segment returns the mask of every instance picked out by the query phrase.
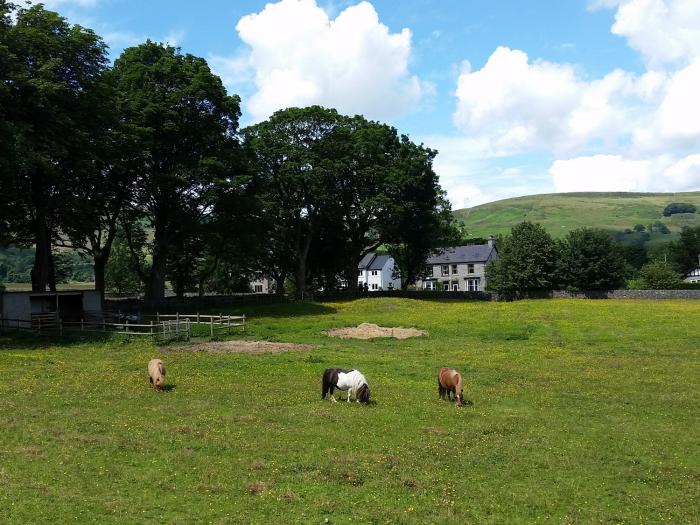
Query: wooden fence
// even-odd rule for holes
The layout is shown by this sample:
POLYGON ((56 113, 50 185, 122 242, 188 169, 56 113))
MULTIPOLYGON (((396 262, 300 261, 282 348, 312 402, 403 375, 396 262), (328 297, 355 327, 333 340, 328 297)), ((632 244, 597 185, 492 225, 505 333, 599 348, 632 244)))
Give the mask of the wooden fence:
POLYGON ((128 337, 140 337, 145 336, 166 341, 176 339, 189 340, 192 334, 192 328, 194 324, 207 326, 210 337, 227 333, 231 333, 231 329, 239 327, 245 330, 245 316, 241 316, 190 314, 162 314, 156 313, 155 319, 148 322, 108 322, 104 319, 100 321, 93 320, 65 321, 59 318, 54 314, 33 314, 31 320, 0 318, 0 331, 7 330, 25 330, 41 335, 49 335, 58 336, 85 333, 103 333, 122 334, 128 337))

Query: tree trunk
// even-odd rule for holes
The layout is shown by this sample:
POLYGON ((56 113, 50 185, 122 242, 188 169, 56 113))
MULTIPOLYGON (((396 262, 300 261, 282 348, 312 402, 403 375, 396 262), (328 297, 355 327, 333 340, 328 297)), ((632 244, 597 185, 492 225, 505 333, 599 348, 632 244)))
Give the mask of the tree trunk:
POLYGON ((105 281, 106 261, 103 252, 94 252, 93 255, 93 261, 95 284, 95 289, 100 292, 101 301, 104 301, 105 295, 105 287, 106 289, 105 281))
MULTIPOLYGON (((52 266, 51 251, 51 243, 49 231, 46 222, 45 210, 41 206, 37 206, 37 215, 35 221, 35 259, 33 267, 31 271, 32 291, 37 292, 44 292, 51 283, 52 266)), ((55 291, 55 277, 53 280, 53 287, 55 291)))
POLYGON ((153 251, 151 268, 146 278, 145 287, 145 299, 147 303, 156 304, 162 302, 165 296, 165 281, 166 269, 167 249, 165 236, 163 231, 162 222, 156 216, 153 246, 153 251))
POLYGON ((285 283, 286 277, 285 275, 282 275, 275 278, 276 287, 275 291, 276 295, 280 296, 284 295, 285 291, 284 287, 285 283))

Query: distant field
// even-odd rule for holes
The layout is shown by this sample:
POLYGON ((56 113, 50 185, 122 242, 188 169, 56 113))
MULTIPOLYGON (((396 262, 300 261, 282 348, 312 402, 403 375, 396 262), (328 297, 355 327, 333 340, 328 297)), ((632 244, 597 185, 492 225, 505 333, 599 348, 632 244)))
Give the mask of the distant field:
POLYGON ((0 334, 0 514, 2 523, 442 523, 515 524, 556 523, 700 523, 700 417, 697 386, 700 382, 700 333, 690 320, 700 317, 700 302, 551 300, 502 303, 366 299, 333 303, 293 303, 245 308, 250 323, 244 338, 313 344, 311 351, 263 355, 166 352, 148 342, 55 341, 0 334), (368 377, 376 403, 369 407, 320 400, 320 375, 329 366, 356 367, 368 377), (360 341, 331 339, 322 333, 329 328, 354 325, 366 321, 388 326, 416 326, 429 334, 416 339, 360 341), (460 409, 437 399, 436 372, 444 365, 460 367, 466 380, 465 398, 474 404, 460 409), (156 355, 166 360, 170 391, 156 394, 147 384, 146 362, 156 355))
POLYGON ((568 231, 584 226, 615 230, 624 230, 638 224, 648 225, 656 221, 660 221, 667 225, 673 235, 653 234, 656 239, 674 237, 683 226, 700 226, 700 214, 680 214, 663 218, 662 211, 671 202, 684 202, 694 204, 700 211, 700 191, 688 193, 572 193, 537 195, 507 199, 453 212, 456 218, 464 221, 469 235, 484 236, 508 233, 512 227, 518 223, 526 220, 540 223, 555 237, 565 236, 568 231))

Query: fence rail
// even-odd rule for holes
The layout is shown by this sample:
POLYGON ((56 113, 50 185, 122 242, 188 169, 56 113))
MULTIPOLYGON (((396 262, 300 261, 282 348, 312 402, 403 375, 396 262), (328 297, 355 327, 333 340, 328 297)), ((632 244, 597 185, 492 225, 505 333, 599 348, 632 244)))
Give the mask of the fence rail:
POLYGON ((239 327, 245 330, 245 316, 190 314, 164 314, 156 313, 153 320, 146 322, 109 322, 103 317, 101 321, 93 317, 76 321, 66 321, 59 318, 54 314, 34 314, 30 320, 24 319, 18 319, 0 318, 0 330, 24 330, 43 335, 59 335, 81 333, 117 333, 135 337, 146 336, 163 340, 180 339, 189 340, 192 334, 192 325, 208 325, 210 337, 224 333, 231 333, 231 329, 239 327))

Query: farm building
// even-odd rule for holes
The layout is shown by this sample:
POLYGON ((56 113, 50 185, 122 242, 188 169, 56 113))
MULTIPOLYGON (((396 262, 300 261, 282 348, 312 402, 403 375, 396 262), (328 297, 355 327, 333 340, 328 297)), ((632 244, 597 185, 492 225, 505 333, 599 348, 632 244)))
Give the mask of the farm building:
POLYGON ((68 291, 46 292, 34 292, 24 291, 0 293, 0 320, 22 321, 28 323, 40 318, 45 319, 61 319, 65 321, 79 321, 83 319, 89 319, 102 318, 102 303, 99 291, 95 290, 70 290, 68 291))

